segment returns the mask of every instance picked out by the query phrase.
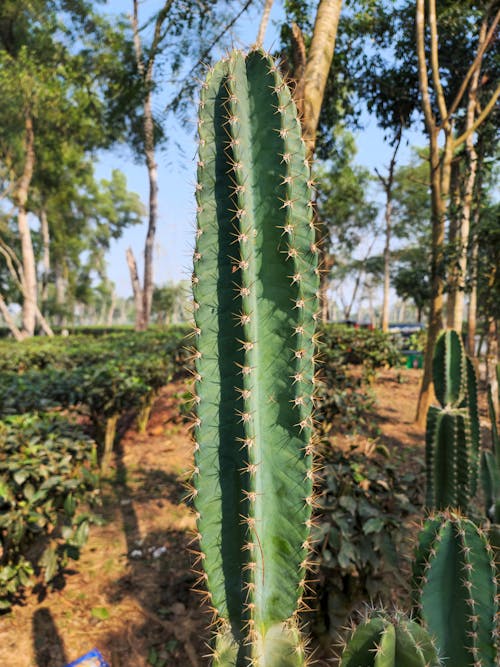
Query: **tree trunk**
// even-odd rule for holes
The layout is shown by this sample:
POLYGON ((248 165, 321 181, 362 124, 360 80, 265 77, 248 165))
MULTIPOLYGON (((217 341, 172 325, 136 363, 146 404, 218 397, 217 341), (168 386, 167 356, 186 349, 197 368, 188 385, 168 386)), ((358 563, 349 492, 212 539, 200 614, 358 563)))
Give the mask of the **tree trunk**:
POLYGON ((50 270, 50 234, 48 220, 46 211, 44 207, 41 208, 39 217, 40 219, 40 225, 42 241, 42 276, 41 299, 41 310, 44 311, 44 307, 48 299, 48 290, 50 270))
POLYGON ((401 141, 403 128, 400 124, 395 140, 394 149, 389 166, 387 178, 383 177, 375 168, 376 173, 384 189, 386 198, 384 218, 385 216, 385 239, 383 255, 384 265, 384 273, 383 294, 382 317, 381 325, 384 332, 389 331, 389 322, 390 306, 389 302, 390 282, 390 262, 391 260, 390 247, 392 227, 392 207, 394 174, 397 154, 401 141))
POLYGON ((417 408, 416 421, 421 427, 425 426, 427 412, 433 398, 433 382, 432 373, 434 349, 439 334, 443 327, 443 301, 445 268, 444 263, 444 248, 446 215, 449 192, 453 143, 450 127, 445 136, 445 146, 441 159, 436 132, 431 136, 431 156, 430 160, 431 170, 431 205, 432 227, 431 278, 431 293, 427 340, 424 358, 424 370, 417 408))
POLYGON ((307 154, 309 161, 313 157, 316 141, 316 133, 327 80, 332 62, 338 26, 342 4, 342 0, 320 0, 317 11, 312 39, 307 58, 303 79, 299 88, 303 95, 303 116, 302 123, 304 140, 306 144, 307 154))
POLYGON ((134 298, 135 310, 135 331, 143 331, 145 328, 143 320, 143 300, 137 268, 137 265, 131 248, 128 248, 126 252, 126 256, 130 274, 134 298))
POLYGON ((113 325, 114 313, 115 312, 117 299, 115 290, 113 288, 111 295, 111 300, 108 312, 106 321, 106 325, 110 327, 113 325))
MULTIPOLYGON (((458 331, 462 329, 464 307, 465 285, 467 266, 467 255, 469 240, 471 215, 474 190, 476 178, 478 158, 474 143, 474 134, 472 130, 475 120, 477 105, 477 96, 480 72, 479 66, 472 74, 468 98, 466 121, 466 129, 469 133, 465 141, 468 171, 463 196, 460 224, 457 236, 457 271, 452 277, 448 308, 448 326, 458 331)), ((483 21, 480 29, 479 42, 480 47, 485 43, 487 23, 483 21)))
POLYGON ((1 294, 0 295, 0 311, 9 329, 16 340, 19 341, 23 340, 26 337, 23 333, 17 326, 13 318, 10 313, 6 304, 1 294))
POLYGON ((257 37, 255 44, 255 47, 260 48, 263 46, 264 39, 270 15, 274 0, 266 0, 264 7, 262 16, 257 37))
MULTIPOLYGON (((470 284, 471 284, 468 308, 467 335, 467 354, 472 357, 478 356, 478 350, 476 349, 475 342, 477 326, 477 312, 478 302, 477 297, 478 281, 478 273, 479 243, 477 232, 480 210, 479 203, 477 203, 475 208, 474 217, 474 232, 472 236, 471 245, 470 284)), ((480 188, 477 189, 480 193, 480 188)))
POLYGON ((30 114, 26 111, 25 122, 25 133, 24 142, 25 160, 23 172, 15 192, 14 198, 18 211, 18 226, 22 257, 22 273, 23 295, 22 314, 23 334, 27 336, 33 336, 35 331, 37 299, 37 287, 36 264, 28 218, 28 212, 26 206, 35 163, 34 135, 32 119, 30 114))

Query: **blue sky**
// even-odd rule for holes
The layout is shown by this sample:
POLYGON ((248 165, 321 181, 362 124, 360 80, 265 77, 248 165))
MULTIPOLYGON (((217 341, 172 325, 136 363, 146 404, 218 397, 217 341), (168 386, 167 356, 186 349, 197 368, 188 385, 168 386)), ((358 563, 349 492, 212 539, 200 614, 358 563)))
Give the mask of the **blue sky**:
MULTIPOLYGON (((157 156, 159 183, 159 215, 155 251, 155 283, 160 285, 170 281, 177 282, 190 276, 195 223, 194 189, 196 158, 196 143, 193 135, 183 130, 172 119, 167 126, 167 134, 173 138, 168 149, 157 156), (182 144, 182 153, 175 147, 175 143, 182 144)), ((127 296, 131 294, 130 280, 125 259, 126 248, 130 246, 134 251, 142 275, 142 257, 147 223, 143 225, 128 229, 119 241, 114 241, 108 255, 108 275, 115 284, 118 296, 127 296)), ((129 189, 137 192, 146 203, 148 196, 148 184, 146 166, 135 164, 127 148, 123 147, 102 156, 95 169, 99 178, 108 177, 114 168, 119 168, 126 174, 129 189)), ((356 135, 358 150, 357 162, 372 169, 377 166, 382 171, 390 160, 391 148, 384 142, 383 133, 377 126, 374 118, 363 113, 364 129, 356 135)), ((260 18, 255 10, 246 15, 233 35, 234 45, 241 47, 247 47, 255 40, 260 18)), ((281 0, 275 1, 264 45, 271 50, 277 42, 277 24, 282 14, 281 0)), ((410 131, 400 151, 401 163, 409 160, 412 145, 423 145, 424 139, 420 133, 410 131)), ((132 0, 108 0, 108 12, 132 11, 132 0)), ((144 18, 163 4, 160 0, 143 0, 139 8, 144 18)), ((166 100, 159 94, 156 104, 164 104, 166 100)), ((193 120, 196 113, 193 106, 193 120)))

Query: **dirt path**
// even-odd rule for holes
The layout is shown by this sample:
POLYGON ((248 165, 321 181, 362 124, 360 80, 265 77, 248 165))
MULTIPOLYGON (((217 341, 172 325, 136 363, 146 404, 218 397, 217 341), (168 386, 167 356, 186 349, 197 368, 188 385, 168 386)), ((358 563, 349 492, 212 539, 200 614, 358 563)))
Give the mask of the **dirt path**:
MULTIPOLYGON (((179 419, 176 407, 182 386, 170 385, 161 394, 155 405, 146 434, 140 435, 132 427, 124 434, 117 452, 114 479, 104 487, 105 525, 95 527, 78 563, 72 563, 61 588, 46 595, 29 594, 25 606, 19 606, 0 619, 0 666, 13 667, 61 667, 94 647, 98 648, 113 667, 200 667, 207 664, 208 616, 202 609, 199 595, 191 591, 195 583, 188 550, 194 524, 193 518, 183 499, 186 493, 183 482, 191 461, 191 444, 186 425, 179 419)), ((422 455, 423 434, 416 429, 413 420, 419 377, 418 371, 391 371, 380 373, 375 386, 378 403, 376 419, 381 432, 381 441, 399 452, 402 460, 411 465, 422 455)))
POLYGON ((0 665, 12 667, 61 667, 96 646, 113 667, 161 667, 165 665, 197 666, 202 664, 202 655, 206 653, 206 615, 201 612, 199 596, 191 591, 196 579, 191 572, 188 545, 194 525, 192 514, 182 500, 186 493, 183 482, 190 465, 192 448, 186 427, 179 419, 177 409, 179 386, 171 385, 163 391, 155 405, 146 433, 142 435, 130 428, 121 441, 117 454, 115 479, 104 487, 105 526, 95 527, 79 561, 71 564, 61 590, 51 591, 47 597, 30 595, 26 604, 0 619, 0 665))

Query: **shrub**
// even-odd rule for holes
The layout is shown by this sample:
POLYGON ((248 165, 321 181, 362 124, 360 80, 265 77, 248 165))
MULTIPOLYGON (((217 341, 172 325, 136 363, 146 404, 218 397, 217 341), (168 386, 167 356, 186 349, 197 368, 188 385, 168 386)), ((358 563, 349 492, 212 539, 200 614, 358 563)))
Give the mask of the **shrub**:
POLYGON ((14 600, 21 595, 24 587, 33 584, 34 576, 43 575, 43 581, 48 584, 65 566, 69 558, 77 559, 81 548, 87 539, 89 524, 94 518, 89 508, 98 498, 95 445, 77 426, 56 415, 27 415, 10 417, 0 423, 0 609, 9 608, 14 600))
POLYGON ((388 578, 395 584, 401 584, 400 569, 401 565, 399 553, 403 549, 406 537, 403 525, 404 519, 417 510, 414 504, 417 500, 411 493, 411 489, 417 487, 414 475, 409 475, 397 480, 395 470, 387 460, 387 453, 384 447, 379 448, 380 452, 367 456, 366 452, 356 450, 346 453, 325 445, 325 464, 317 483, 324 491, 320 499, 320 515, 314 539, 318 544, 321 586, 318 590, 323 614, 322 624, 327 627, 338 627, 344 623, 346 617, 361 600, 380 598, 386 602, 390 600, 391 587, 388 578))

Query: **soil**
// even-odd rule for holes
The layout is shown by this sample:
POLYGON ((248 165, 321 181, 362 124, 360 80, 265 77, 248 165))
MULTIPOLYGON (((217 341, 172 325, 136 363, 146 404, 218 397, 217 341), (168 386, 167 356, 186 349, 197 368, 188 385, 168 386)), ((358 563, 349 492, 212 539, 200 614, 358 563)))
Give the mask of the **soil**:
MULTIPOLYGON (((160 394, 154 406, 146 432, 142 435, 132 426, 126 430, 116 451, 113 474, 103 484, 103 526, 94 526, 79 561, 73 563, 55 589, 48 592, 32 590, 26 600, 0 619, 0 665, 7 667, 60 667, 97 647, 112 667, 202 667, 207 664, 210 614, 195 591, 196 577, 191 570, 192 556, 189 550, 194 528, 194 518, 188 506, 185 483, 192 458, 192 445, 188 428, 178 413, 179 396, 183 391, 182 383, 168 385, 160 394)), ((379 432, 379 441, 397 454, 403 468, 422 464, 424 433, 413 423, 420 371, 399 369, 380 372, 373 386, 377 401, 375 419, 379 432)), ((332 664, 318 654, 317 666, 332 664)), ((358 436, 343 435, 341 445, 358 436)))

